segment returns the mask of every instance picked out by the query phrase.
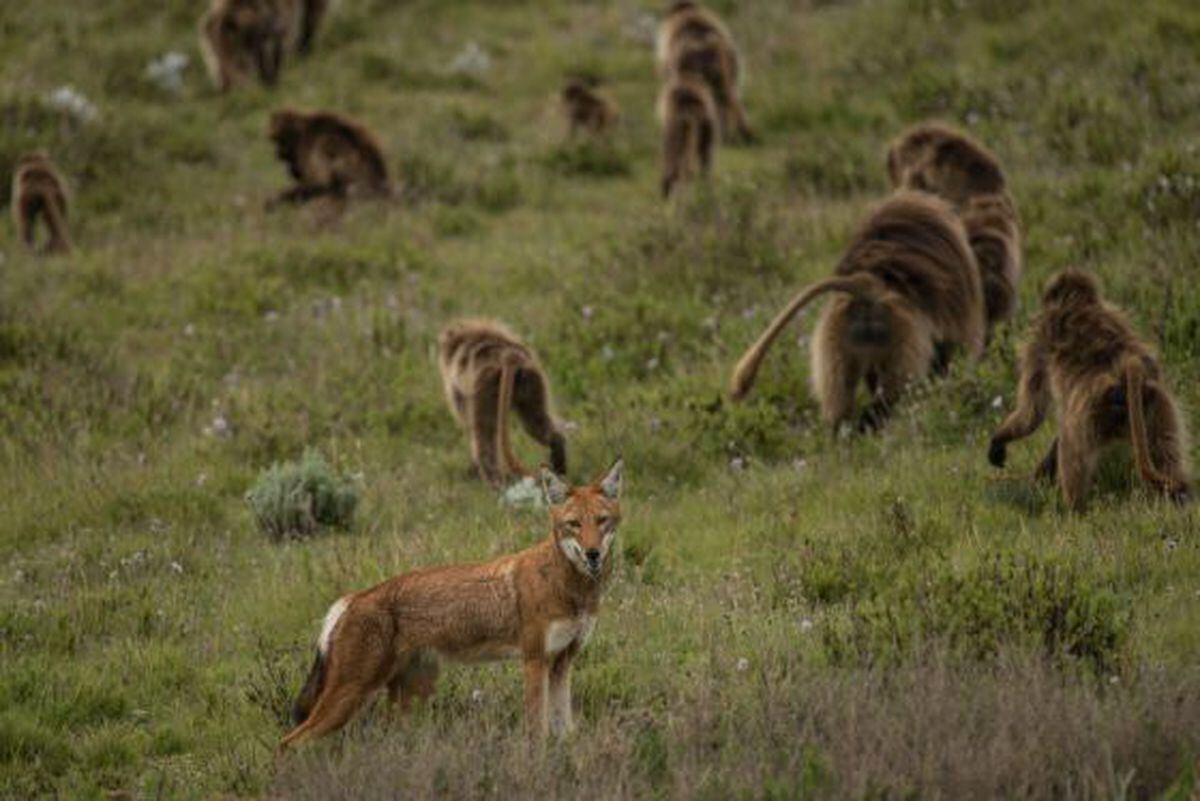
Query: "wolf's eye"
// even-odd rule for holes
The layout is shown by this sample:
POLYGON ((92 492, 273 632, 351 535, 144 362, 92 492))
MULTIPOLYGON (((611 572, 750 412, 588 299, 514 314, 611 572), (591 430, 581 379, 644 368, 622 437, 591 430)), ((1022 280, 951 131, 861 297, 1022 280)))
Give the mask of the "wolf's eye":
POLYGON ((597 525, 601 528, 607 528, 612 521, 611 517, 605 515, 601 515, 596 518, 597 525))
POLYGON ((571 531, 579 531, 581 528, 581 522, 577 519, 569 519, 562 522, 564 527, 571 531))

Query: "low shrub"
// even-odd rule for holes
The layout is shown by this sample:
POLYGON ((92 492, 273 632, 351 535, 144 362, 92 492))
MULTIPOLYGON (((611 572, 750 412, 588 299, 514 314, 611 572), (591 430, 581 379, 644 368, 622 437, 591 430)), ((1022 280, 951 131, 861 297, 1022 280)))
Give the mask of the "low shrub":
POLYGON ((246 498, 262 531, 274 541, 295 537, 311 536, 326 527, 349 528, 358 502, 358 493, 350 477, 336 473, 319 452, 309 448, 298 462, 277 463, 262 473, 246 498))

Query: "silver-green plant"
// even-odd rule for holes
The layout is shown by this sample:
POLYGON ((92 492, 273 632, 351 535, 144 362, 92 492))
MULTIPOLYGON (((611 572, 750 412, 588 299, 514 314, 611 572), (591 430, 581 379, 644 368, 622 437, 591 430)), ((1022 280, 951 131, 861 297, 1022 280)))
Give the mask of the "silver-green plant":
POLYGON ((245 495, 261 530, 276 542, 288 538, 309 536, 327 527, 349 528, 358 502, 358 493, 354 482, 350 477, 337 473, 316 449, 308 448, 299 461, 276 463, 261 473, 255 484, 245 495))

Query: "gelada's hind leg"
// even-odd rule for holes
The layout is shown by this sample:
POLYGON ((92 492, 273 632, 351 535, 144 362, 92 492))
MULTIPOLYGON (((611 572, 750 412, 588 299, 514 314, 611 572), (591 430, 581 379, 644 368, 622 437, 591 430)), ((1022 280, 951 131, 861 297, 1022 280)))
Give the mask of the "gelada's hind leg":
POLYGON ((864 368, 847 347, 844 305, 835 302, 827 305, 813 334, 811 346, 811 379, 814 393, 820 406, 823 421, 836 432, 841 423, 849 418, 853 411, 856 391, 859 381, 863 378, 864 368))
POLYGON ((550 411, 550 402, 548 389, 543 375, 539 371, 523 369, 518 372, 514 394, 514 403, 519 418, 524 428, 531 437, 550 450, 550 460, 553 471, 559 475, 565 475, 567 469, 565 439, 550 411))
POLYGON ((20 207, 16 215, 16 219, 20 238, 27 248, 34 249, 36 242, 36 223, 37 217, 41 210, 39 200, 26 198, 20 201, 20 207))
POLYGON ((1177 407, 1161 389, 1155 387, 1146 392, 1145 405, 1149 451, 1155 467, 1168 481, 1164 484, 1155 488, 1179 504, 1190 500, 1191 491, 1186 458, 1187 447, 1186 436, 1177 407))
POLYGON ((1051 444, 1047 453, 1036 470, 1034 476, 1035 480, 1039 480, 1053 481, 1057 480, 1058 470, 1058 439, 1056 438, 1051 444))
POLYGON ((734 128, 745 143, 754 143, 758 141, 757 135, 749 124, 745 110, 738 92, 734 90, 729 97, 729 110, 734 128))
POLYGON ((499 370, 483 373, 479 376, 474 393, 468 400, 468 422, 472 459, 485 480, 493 484, 499 483, 502 477, 497 450, 497 416, 499 396, 499 370))
POLYGON ((901 325, 893 316, 891 335, 893 339, 891 351, 878 367, 878 381, 873 400, 860 416, 859 431, 874 431, 881 427, 890 417, 894 406, 901 398, 909 385, 926 377, 935 347, 930 339, 919 334, 915 328, 901 325))
POLYGON ((1073 511, 1082 512, 1086 506, 1086 499, 1098 461, 1100 445, 1097 441, 1091 421, 1083 420, 1071 425, 1065 425, 1058 439, 1057 464, 1059 484, 1065 502, 1073 511))

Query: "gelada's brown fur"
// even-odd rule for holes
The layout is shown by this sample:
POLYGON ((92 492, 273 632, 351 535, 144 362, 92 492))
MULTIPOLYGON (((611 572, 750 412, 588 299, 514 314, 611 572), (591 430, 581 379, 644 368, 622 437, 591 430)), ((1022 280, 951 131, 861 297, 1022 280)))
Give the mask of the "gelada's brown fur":
POLYGON ((1042 309, 1033 323, 1021 357, 1021 372, 1016 406, 993 436, 988 459, 998 468, 1005 464, 1007 443, 1029 436, 1041 425, 1053 400, 1057 408, 1060 434, 1038 470, 1039 477, 1057 479, 1066 502, 1072 508, 1082 510, 1102 448, 1111 441, 1130 440, 1139 475, 1155 489, 1181 502, 1191 496, 1187 465, 1188 441, 1182 414, 1165 385, 1161 367, 1151 347, 1140 339, 1123 313, 1102 300, 1098 283, 1090 274, 1070 268, 1053 277, 1042 297, 1042 309))
POLYGON ((690 0, 671 3, 660 24, 656 44, 656 58, 660 75, 667 81, 684 73, 706 82, 713 96, 724 134, 736 133, 748 142, 755 138, 740 98, 741 62, 737 48, 727 27, 713 12, 690 0))
POLYGON ((1004 192, 1008 189, 1005 176, 997 158, 981 144, 963 132, 941 123, 926 123, 908 130, 890 145, 887 156, 887 168, 892 185, 897 188, 917 189, 939 195, 961 208, 971 196, 1004 192))
POLYGON ((598 615, 600 599, 612 569, 613 545, 621 516, 620 497, 623 465, 620 460, 592 484, 571 488, 544 467, 541 476, 552 525, 550 537, 526 550, 485 563, 418 569, 339 600, 327 615, 314 665, 294 707, 295 728, 281 741, 279 750, 329 733, 343 726, 375 691, 387 687, 390 698, 404 709, 433 693, 441 659, 469 662, 516 657, 524 662, 526 728, 533 737, 544 736, 549 728, 559 735, 572 729, 570 675, 572 661, 587 641, 598 615))
POLYGON ((509 412, 514 409, 525 429, 536 441, 549 448, 551 466, 560 476, 566 473, 566 447, 561 428, 552 411, 548 379, 531 349, 501 323, 486 320, 467 319, 452 322, 439 335, 439 363, 448 406, 468 435, 473 465, 482 477, 493 484, 528 473, 513 452, 509 434, 509 412))
POLYGON ((205 62, 214 83, 224 92, 256 79, 267 86, 277 82, 285 58, 292 52, 306 52, 310 47, 318 26, 330 7, 330 0, 213 0, 210 9, 202 18, 200 24, 200 43, 205 62))
POLYGON ((71 250, 68 222, 69 193, 65 179, 44 151, 37 151, 23 155, 18 159, 14 172, 11 201, 14 220, 20 240, 31 250, 36 249, 38 219, 44 220, 48 235, 42 251, 49 253, 65 253, 71 250))
POLYGON ((796 313, 823 293, 837 293, 827 303, 815 331, 811 349, 813 387, 825 421, 835 429, 853 414, 858 383, 865 381, 873 399, 858 423, 863 430, 881 425, 906 386, 927 376, 952 347, 960 347, 974 357, 982 352, 984 341, 983 297, 977 268, 960 220, 944 201, 924 193, 900 192, 882 204, 869 216, 835 270, 835 276, 811 286, 796 295, 738 362, 731 381, 731 396, 737 401, 749 391, 768 348, 796 313))
POLYGON ((363 125, 342 115, 329 112, 305 112, 292 109, 283 109, 272 113, 267 134, 275 146, 278 158, 286 164, 296 184, 279 194, 269 205, 285 202, 299 203, 320 197, 342 198, 359 196, 388 197, 392 192, 386 163, 381 148, 373 134, 363 125))
POLYGON ((939 123, 925 123, 907 131, 891 144, 887 158, 887 168, 893 187, 931 192, 951 202, 962 216, 972 248, 976 255, 983 280, 989 328, 1012 318, 1016 312, 1020 280, 1023 270, 1020 219, 999 161, 987 148, 962 131, 939 123))
POLYGON ((989 332, 994 326, 1012 319, 1018 307, 1019 283, 1023 272, 1022 241, 1019 218, 1010 196, 1007 192, 978 195, 971 197, 962 213, 962 220, 981 273, 989 332))
POLYGON ((563 107, 567 117, 569 129, 569 134, 572 138, 581 130, 593 136, 602 137, 608 136, 619 121, 620 113, 615 100, 587 81, 579 79, 575 79, 568 82, 561 92, 563 107))
POLYGON ((720 136, 720 127, 715 103, 710 89, 706 83, 689 74, 679 74, 668 80, 660 92, 657 107, 657 113, 662 131, 662 163, 660 187, 663 196, 668 198, 679 184, 709 175, 720 136))

